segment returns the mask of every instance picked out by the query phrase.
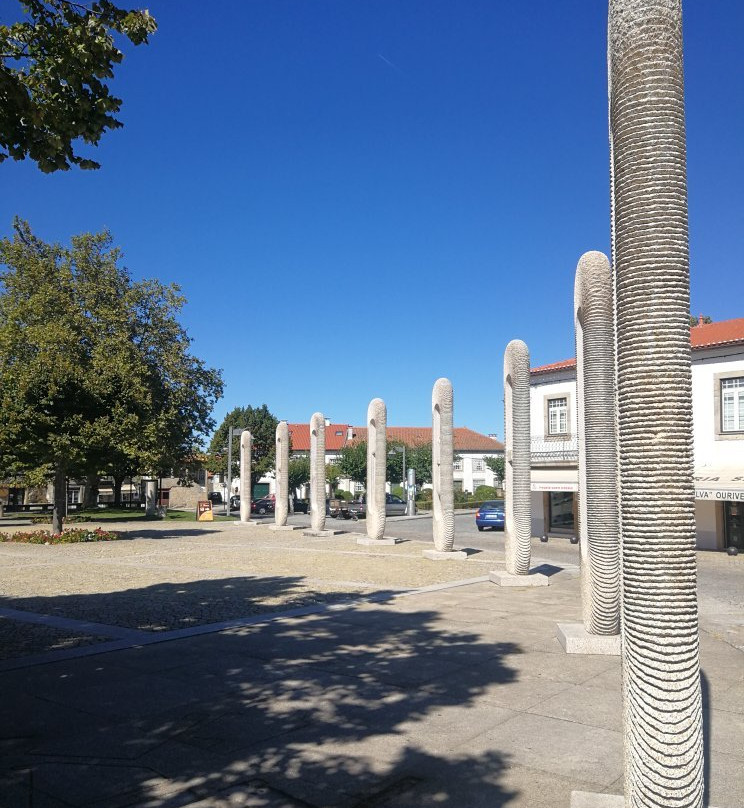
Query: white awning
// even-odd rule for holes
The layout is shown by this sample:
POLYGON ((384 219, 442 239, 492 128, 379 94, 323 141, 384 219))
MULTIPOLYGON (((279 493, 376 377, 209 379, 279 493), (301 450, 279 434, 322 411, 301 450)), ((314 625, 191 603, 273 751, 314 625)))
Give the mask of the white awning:
POLYGON ((576 492, 579 490, 578 481, 578 470, 574 468, 551 469, 547 468, 533 468, 531 471, 531 490, 534 492, 576 492))
POLYGON ((707 467, 702 467, 695 470, 695 498, 699 500, 724 501, 744 501, 744 468, 730 468, 722 469, 707 467))

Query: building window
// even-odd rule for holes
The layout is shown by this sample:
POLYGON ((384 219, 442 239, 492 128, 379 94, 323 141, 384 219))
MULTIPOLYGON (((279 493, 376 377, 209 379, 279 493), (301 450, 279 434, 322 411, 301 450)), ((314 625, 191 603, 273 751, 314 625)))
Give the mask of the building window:
POLYGON ((567 398, 563 398, 548 399, 548 434, 553 435, 566 434, 568 431, 568 405, 567 398))
POLYGON ((485 479, 474 478, 473 481, 473 492, 475 493, 479 487, 487 485, 485 479))
POLYGON ((463 469, 463 464, 461 459, 459 460, 454 460, 453 463, 453 470, 456 471, 462 471, 463 469))
POLYGON ((460 492, 464 491, 463 490, 463 481, 461 480, 454 480, 453 483, 453 491, 460 492))
POLYGON ((484 472, 484 461, 481 459, 473 459, 472 464, 472 468, 473 472, 484 472))
POLYGON ((566 492, 549 493, 549 531, 572 531, 575 529, 574 516, 574 493, 566 492))
POLYGON ((735 432, 744 431, 744 378, 726 378, 721 380, 721 404, 722 432, 735 432))

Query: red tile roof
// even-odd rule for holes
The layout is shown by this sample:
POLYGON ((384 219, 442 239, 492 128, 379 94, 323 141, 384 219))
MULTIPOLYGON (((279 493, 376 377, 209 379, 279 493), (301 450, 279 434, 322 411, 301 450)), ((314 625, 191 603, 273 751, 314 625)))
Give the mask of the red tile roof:
MULTIPOLYGON (((712 347, 744 343, 744 317, 725 321, 696 325, 691 328, 691 350, 699 350, 712 347)), ((537 367, 531 369, 531 374, 539 374, 576 367, 576 359, 569 359, 537 367)))
MULTIPOLYGON (((503 451, 504 447, 503 443, 493 438, 465 427, 454 427, 454 451, 473 451, 494 452, 503 451)), ((401 442, 409 446, 430 443, 432 438, 432 427, 401 427, 387 426, 387 440, 401 442)), ((348 442, 347 431, 350 425, 344 424, 332 424, 326 427, 326 451, 338 451, 348 442)), ((309 424, 289 424, 292 451, 309 451, 310 447, 309 424)), ((367 440, 367 427, 351 427, 354 440, 367 440)))

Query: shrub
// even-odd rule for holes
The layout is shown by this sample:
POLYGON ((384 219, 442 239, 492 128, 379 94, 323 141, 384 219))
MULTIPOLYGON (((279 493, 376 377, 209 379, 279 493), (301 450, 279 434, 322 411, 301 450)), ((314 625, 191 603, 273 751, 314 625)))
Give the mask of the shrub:
MULTIPOLYGON (((63 517, 63 524, 78 523, 83 523, 90 522, 92 517, 90 515, 82 514, 71 514, 63 517)), ((51 514, 43 516, 35 516, 30 520, 32 524, 48 524, 51 520, 51 514)))
POLYGON ((344 490, 337 490, 335 493, 333 498, 340 500, 346 501, 350 501, 352 498, 352 493, 344 490))
POLYGON ((429 488, 421 490, 417 497, 417 502, 422 502, 431 501, 433 497, 433 489, 429 488))
POLYGON ((120 538, 116 532, 104 530, 100 528, 93 529, 85 528, 74 528, 55 535, 42 529, 29 532, 17 532, 13 534, 0 534, 0 541, 5 542, 41 544, 57 544, 86 542, 113 541, 120 538))
POLYGON ((500 499, 498 490, 495 487, 483 485, 477 487, 473 495, 475 500, 480 501, 486 501, 490 499, 500 499))
POLYGON ((391 494, 399 497, 404 500, 406 500, 406 493, 401 485, 395 485, 391 487, 391 494))

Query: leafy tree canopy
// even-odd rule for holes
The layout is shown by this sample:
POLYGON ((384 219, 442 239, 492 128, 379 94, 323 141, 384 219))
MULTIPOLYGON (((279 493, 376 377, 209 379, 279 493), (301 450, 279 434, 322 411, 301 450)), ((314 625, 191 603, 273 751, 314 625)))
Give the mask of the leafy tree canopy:
POLYGON ((310 482, 310 460, 308 456, 298 456, 290 460, 288 472, 289 474, 289 490, 294 494, 295 490, 310 482))
MULTIPOLYGON (((212 472, 227 473, 227 453, 223 450, 228 444, 228 429, 233 428, 249 429, 253 439, 251 457, 251 487, 263 476, 274 471, 275 463, 275 450, 276 428, 279 421, 269 410, 265 403, 259 407, 236 407, 227 414, 213 436, 209 449, 212 459, 209 467, 212 472)), ((239 475, 240 436, 235 434, 232 439, 232 457, 233 461, 231 477, 239 475)))
POLYGON ((75 154, 72 143, 79 140, 96 146, 105 130, 121 127, 122 123, 114 116, 120 112, 122 100, 110 94, 106 80, 114 77, 114 66, 124 59, 113 38, 117 33, 135 45, 146 44, 158 26, 147 10, 129 10, 120 8, 108 0, 97 0, 88 6, 68 0, 18 0, 22 18, 9 25, 0 25, 0 162, 10 157, 16 160, 33 159, 43 172, 49 173, 76 165, 83 169, 98 169, 99 163, 75 154))
POLYGON ((489 457, 485 458, 486 465, 494 474, 499 481, 503 482, 505 478, 505 460, 503 456, 498 456, 494 457, 489 457))
POLYGON ((154 280, 133 282, 127 270, 119 266, 120 254, 108 233, 74 235, 70 247, 45 243, 33 234, 28 224, 16 219, 13 239, 0 240, 0 363, 0 460, 4 474, 39 471, 63 482, 66 475, 83 475, 93 469, 110 471, 124 466, 127 472, 167 472, 196 450, 200 439, 214 426, 209 413, 222 391, 221 375, 190 354, 190 340, 177 319, 184 301, 176 286, 166 286, 154 280))
MULTIPOLYGON (((338 465, 342 476, 366 485, 367 479, 367 441, 355 441, 343 448, 339 456, 338 465)), ((405 457, 406 467, 415 469, 417 483, 431 482, 431 443, 411 447, 406 445, 405 457)), ((388 454, 386 460, 386 480, 396 482, 403 480, 403 463, 402 452, 395 451, 397 447, 402 447, 402 442, 390 441, 387 445, 388 454)))

